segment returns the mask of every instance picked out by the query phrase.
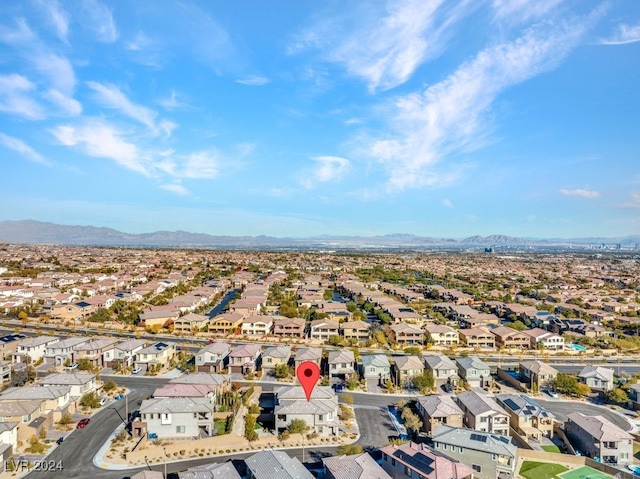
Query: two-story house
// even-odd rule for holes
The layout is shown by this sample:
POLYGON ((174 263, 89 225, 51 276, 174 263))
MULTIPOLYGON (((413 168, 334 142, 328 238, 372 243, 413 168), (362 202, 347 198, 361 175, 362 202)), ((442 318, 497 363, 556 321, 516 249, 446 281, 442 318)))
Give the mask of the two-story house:
POLYGON ((314 479, 314 477, 297 458, 288 456, 286 452, 274 450, 263 450, 252 455, 245 460, 246 470, 246 479, 275 479, 274 471, 281 471, 291 478, 302 479, 314 479))
POLYGON ((194 332, 203 331, 208 329, 210 319, 209 316, 198 314, 191 312, 174 320, 173 324, 174 326, 174 333, 187 334, 191 334, 194 332))
POLYGON ((381 467, 394 479, 414 478, 435 479, 443 478, 452 479, 473 479, 473 469, 467 465, 433 450, 425 444, 410 442, 399 445, 392 445, 381 448, 382 456, 381 467))
POLYGON ((419 397, 416 404, 416 408, 420 416, 423 423, 422 431, 431 436, 438 425, 447 425, 453 427, 463 427, 463 412, 451 395, 430 395, 419 397))
POLYGON ((514 479, 516 475, 517 446, 512 441, 510 437, 487 433, 482 433, 466 428, 458 428, 442 425, 436 428, 432 437, 435 450, 440 453, 450 458, 462 461, 471 467, 474 479, 514 479))
POLYGON ((618 465, 625 465, 633 462, 633 436, 602 416, 588 416, 579 412, 573 412, 567 416, 565 427, 567 436, 576 450, 587 457, 595 458, 604 463, 618 465))
POLYGON ((291 355, 291 347, 286 345, 277 346, 267 347, 262 354, 262 368, 265 374, 274 374, 276 366, 283 364, 288 365, 291 355))
POLYGON ((337 350, 329 351, 327 363, 329 376, 333 378, 347 379, 355 373, 355 358, 352 350, 340 349, 342 350, 337 350))
POLYGON ((99 339, 92 339, 74 347, 74 350, 72 356, 74 362, 87 361, 90 366, 94 368, 100 368, 104 367, 104 353, 112 348, 118 342, 116 339, 106 338, 99 339))
POLYGON ((273 331, 274 319, 272 316, 262 315, 253 315, 243 318, 241 328, 241 334, 249 336, 260 337, 268 335, 273 331))
POLYGON ((480 388, 489 387, 491 383, 491 373, 489 365, 488 365, 476 357, 471 356, 467 357, 459 357, 455 359, 458 366, 458 371, 459 377, 465 381, 470 386, 480 388))
POLYGON ((231 353, 232 347, 229 343, 218 341, 209 344, 196 353, 194 358, 196 369, 199 372, 220 373, 227 368, 229 354, 231 353))
POLYGON ((232 387, 231 376, 226 374, 218 374, 203 372, 199 372, 180 376, 179 376, 170 380, 168 384, 179 384, 202 385, 208 386, 211 389, 215 390, 216 396, 219 396, 226 392, 230 391, 232 387))
POLYGON ((310 322, 310 329, 309 338, 322 341, 326 341, 332 336, 337 336, 339 333, 339 324, 338 320, 321 319, 310 322))
POLYGON ((390 326, 392 334, 393 340, 400 347, 414 346, 415 345, 420 346, 424 344, 424 333, 422 329, 414 324, 404 323, 398 323, 390 326))
POLYGON ((277 337, 304 338, 306 333, 306 321, 302 318, 279 318, 275 320, 273 331, 273 334, 277 337))
POLYGON ((503 326, 498 326, 489 330, 495 337, 495 344, 497 348, 526 350, 530 348, 531 341, 531 337, 523 331, 518 331, 509 327, 503 326))
POLYGON ((366 451, 365 453, 354 455, 347 455, 327 457, 322 459, 324 475, 325 479, 392 479, 372 457, 366 451))
POLYGON ((431 371, 434 381, 435 386, 438 387, 445 385, 449 385, 453 387, 457 386, 459 380, 458 367, 449 357, 442 355, 433 356, 429 355, 424 357, 425 370, 431 371))
POLYGON ((117 369, 132 367, 133 366, 136 354, 145 347, 147 343, 146 340, 140 339, 131 339, 116 343, 112 348, 105 350, 103 354, 103 360, 106 367, 117 369))
POLYGON ((158 369, 168 364, 176 353, 176 347, 175 343, 167 342, 158 342, 141 349, 136 354, 134 364, 144 371, 148 371, 153 368, 158 369))
POLYGON ((525 395, 505 394, 500 394, 496 396, 496 400, 510 416, 510 426, 522 436, 528 439, 533 439, 539 442, 545 437, 553 438, 553 434, 554 420, 555 416, 529 397, 525 395))
POLYGON ((545 390, 550 388, 559 371, 550 365, 538 360, 527 360, 519 363, 519 370, 520 380, 527 385, 530 390, 537 391, 545 390))
POLYGON ((587 365, 582 369, 578 375, 578 381, 588 386, 595 391, 602 391, 604 392, 612 390, 614 386, 614 370, 609 368, 587 365))
POLYGON ((375 380, 380 384, 384 381, 390 379, 390 363, 387 356, 383 354, 375 354, 371 355, 361 355, 362 367, 362 377, 367 380, 375 380))
POLYGON ((310 361, 314 363, 320 368, 322 359, 322 348, 307 347, 309 348, 299 348, 296 352, 294 358, 295 370, 296 372, 301 363, 305 362, 310 361))
POLYGON ((446 325, 430 324, 424 327, 428 337, 428 341, 435 346, 444 347, 459 346, 459 335, 458 330, 446 325))
POLYGON ((36 362, 44 358, 45 353, 48 346, 59 341, 60 338, 52 336, 38 336, 36 337, 28 338, 21 340, 17 343, 16 350, 13 356, 13 363, 30 362, 36 362))
POLYGON ((94 391, 97 386, 96 375, 91 373, 79 372, 72 373, 54 373, 46 376, 39 381, 38 384, 45 387, 70 387, 70 390, 72 399, 76 399, 87 393, 94 391))
POLYGON ((227 335, 231 334, 235 334, 241 331, 242 321, 245 316, 244 314, 236 313, 225 313, 215 316, 210 319, 209 327, 208 328, 209 332, 216 334, 223 334, 227 335))
POLYGON ((0 360, 7 360, 12 359, 14 355, 17 351, 18 345, 21 341, 27 338, 27 336, 22 334, 8 334, 0 337, 0 360))
POLYGON ((552 332, 539 328, 533 328, 522 332, 530 337, 530 348, 533 349, 559 350, 560 351, 564 350, 565 345, 565 341, 563 337, 552 332))
POLYGON ((276 430, 279 434, 286 429, 294 419, 303 419, 310 428, 310 431, 326 436, 335 436, 339 434, 340 426, 338 418, 338 399, 334 391, 329 387, 319 386, 314 388, 309 401, 308 402, 304 391, 301 386, 284 386, 275 388, 274 393, 275 406, 274 411, 274 421, 276 430))
POLYGON ((462 342, 466 347, 477 349, 491 349, 495 348, 495 337, 491 332, 489 328, 482 326, 459 330, 459 335, 462 342))
POLYGON ((424 370, 424 364, 421 358, 414 356, 399 356, 393 358, 392 375, 397 386, 404 387, 410 387, 412 384, 412 380, 414 377, 422 374, 424 370))
POLYGON ((492 397, 473 391, 466 391, 459 394, 456 399, 458 406, 463 410, 463 423, 465 427, 479 431, 509 436, 509 415, 492 397))
POLYGON ((235 347, 229 355, 229 373, 243 374, 243 375, 255 373, 260 368, 261 347, 257 344, 243 344, 235 347))
POLYGON ((49 344, 45 347, 44 360, 44 364, 55 366, 59 366, 72 362, 74 348, 88 341, 88 338, 70 337, 49 344))
POLYGON ((359 321, 347 321, 341 324, 340 325, 340 331, 343 337, 347 340, 353 340, 358 342, 362 342, 367 341, 370 335, 370 324, 366 322, 357 320, 359 321))
POLYGON ((214 404, 207 398, 155 398, 143 400, 140 406, 140 421, 132 424, 135 430, 152 434, 156 434, 158 438, 198 438, 211 436, 214 429, 214 404))

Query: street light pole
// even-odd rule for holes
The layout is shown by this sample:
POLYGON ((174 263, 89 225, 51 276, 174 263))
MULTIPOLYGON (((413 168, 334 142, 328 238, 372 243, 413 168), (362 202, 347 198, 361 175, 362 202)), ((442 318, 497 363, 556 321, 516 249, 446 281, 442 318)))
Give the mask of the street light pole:
POLYGON ((167 448, 163 447, 164 465, 164 478, 167 479, 167 462, 166 449, 167 448))

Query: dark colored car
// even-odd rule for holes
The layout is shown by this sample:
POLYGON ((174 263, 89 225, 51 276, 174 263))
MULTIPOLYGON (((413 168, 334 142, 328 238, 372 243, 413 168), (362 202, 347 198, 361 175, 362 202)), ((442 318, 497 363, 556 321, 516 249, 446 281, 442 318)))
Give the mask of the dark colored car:
POLYGON ((77 428, 84 428, 89 424, 90 420, 89 418, 84 418, 79 421, 77 425, 77 428))
POLYGON ((56 444, 60 445, 64 440, 64 437, 63 436, 59 437, 56 441, 56 444))

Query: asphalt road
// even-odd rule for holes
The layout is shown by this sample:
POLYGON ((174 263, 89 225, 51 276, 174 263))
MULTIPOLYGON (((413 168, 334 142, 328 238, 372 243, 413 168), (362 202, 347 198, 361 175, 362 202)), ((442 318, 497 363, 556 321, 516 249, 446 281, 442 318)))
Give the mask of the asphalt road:
POLYGON ((624 418, 621 414, 606 407, 599 406, 579 401, 549 400, 541 400, 536 398, 535 401, 543 407, 554 414, 559 421, 566 421, 567 415, 573 412, 580 412, 586 415, 600 415, 607 419, 624 430, 630 430, 632 426, 628 420, 624 418))

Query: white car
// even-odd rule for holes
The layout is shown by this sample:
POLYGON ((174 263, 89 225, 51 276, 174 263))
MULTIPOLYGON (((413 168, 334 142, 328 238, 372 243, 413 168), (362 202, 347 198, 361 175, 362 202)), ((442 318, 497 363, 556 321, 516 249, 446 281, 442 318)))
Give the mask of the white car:
POLYGON ((132 370, 132 374, 137 374, 141 372, 143 370, 139 367, 137 367, 132 370))
POLYGON ((73 363, 66 367, 67 370, 74 370, 78 368, 78 363, 73 363))
POLYGON ((104 406, 106 404, 107 400, 107 399, 103 397, 103 398, 100 399, 100 406, 104 406))

